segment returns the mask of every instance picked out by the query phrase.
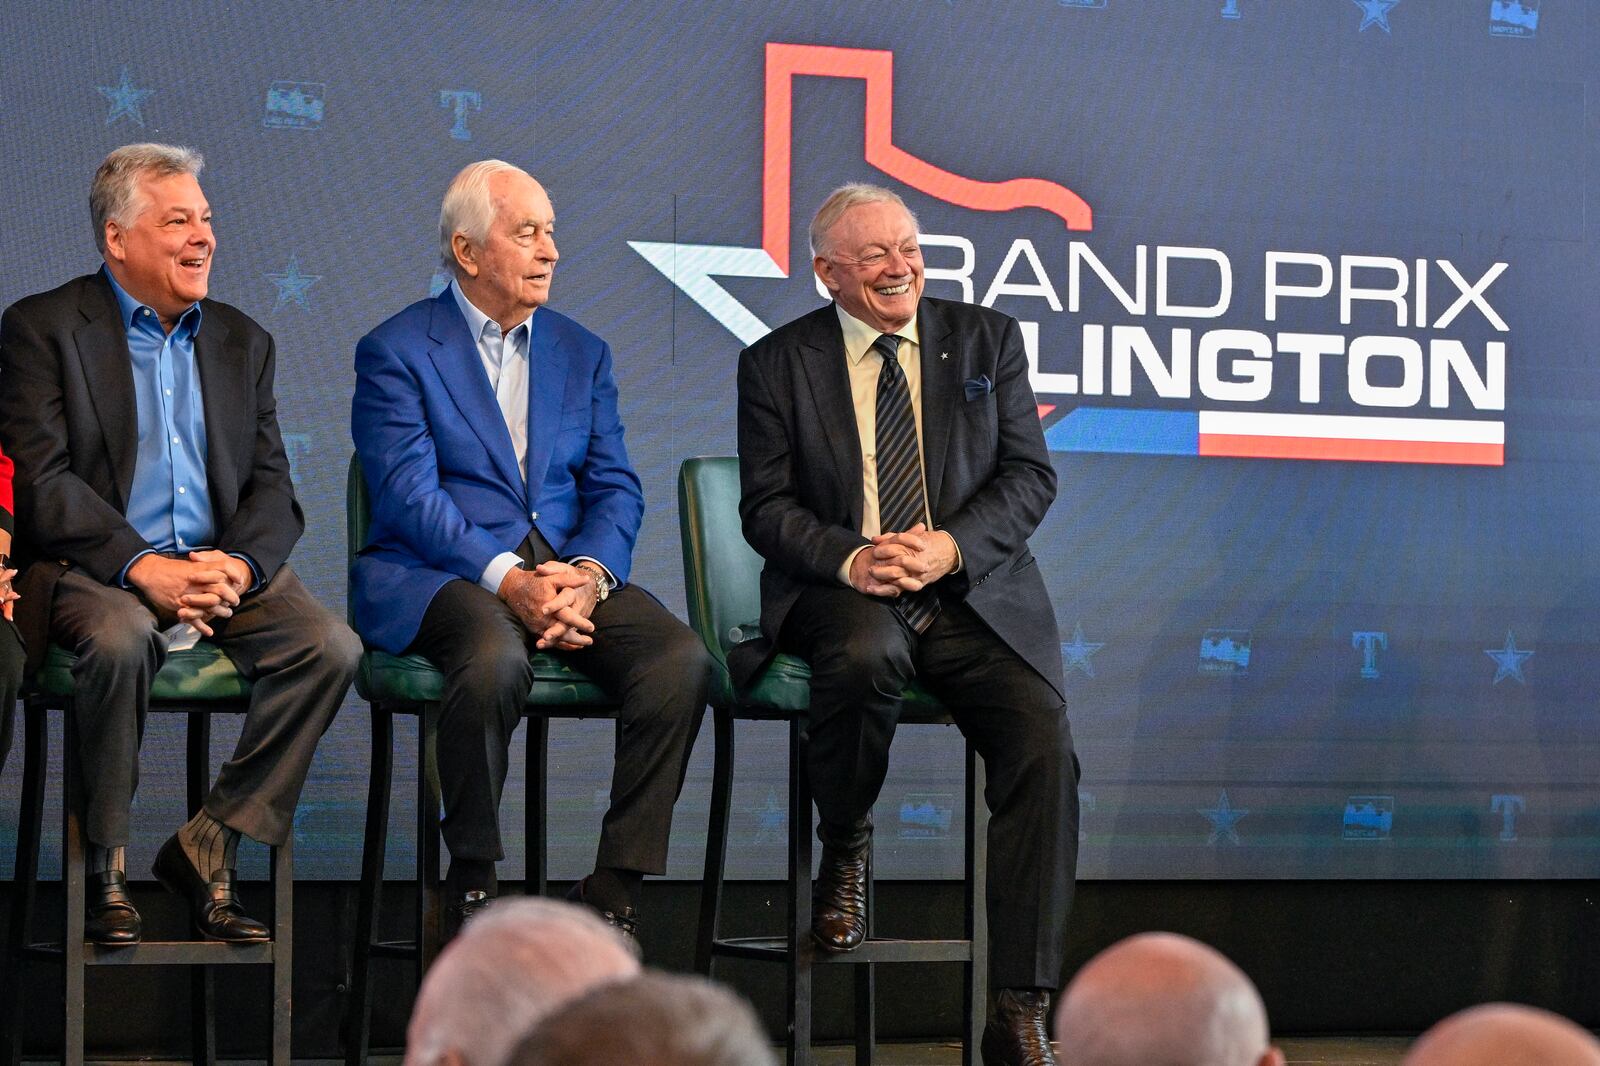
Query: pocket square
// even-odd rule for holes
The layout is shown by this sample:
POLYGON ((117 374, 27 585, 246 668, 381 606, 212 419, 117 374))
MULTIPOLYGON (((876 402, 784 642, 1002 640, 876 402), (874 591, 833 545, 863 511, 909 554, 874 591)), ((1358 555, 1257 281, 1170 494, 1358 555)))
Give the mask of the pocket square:
POLYGON ((993 386, 989 378, 984 374, 974 379, 969 379, 964 382, 965 398, 969 402, 982 398, 992 392, 993 386))

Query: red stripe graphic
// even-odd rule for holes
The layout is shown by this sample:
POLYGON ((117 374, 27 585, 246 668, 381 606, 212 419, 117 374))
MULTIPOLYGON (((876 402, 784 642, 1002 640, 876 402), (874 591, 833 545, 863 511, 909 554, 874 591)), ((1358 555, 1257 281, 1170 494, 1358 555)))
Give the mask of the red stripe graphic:
POLYGON ((900 149, 892 143, 893 86, 892 81, 893 53, 886 51, 769 42, 766 51, 765 150, 763 176, 763 248, 785 273, 789 273, 790 233, 792 78, 802 75, 861 78, 866 82, 864 160, 884 173, 924 193, 958 206, 987 211, 1006 211, 1030 206, 1059 215, 1070 231, 1092 229, 1092 210, 1082 198, 1062 185, 1035 178, 1020 178, 999 182, 976 181, 945 171, 900 149))
POLYGON ((1504 444, 1269 436, 1225 434, 1200 434, 1198 451, 1201 456, 1421 463, 1504 466, 1504 444))

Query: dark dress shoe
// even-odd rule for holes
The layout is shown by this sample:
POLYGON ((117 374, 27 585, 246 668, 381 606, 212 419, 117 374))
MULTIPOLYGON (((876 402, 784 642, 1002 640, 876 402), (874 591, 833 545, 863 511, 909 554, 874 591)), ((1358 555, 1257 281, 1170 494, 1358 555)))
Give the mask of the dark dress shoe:
POLYGON ((813 889, 811 934, 817 946, 827 953, 841 953, 854 950, 862 944, 866 935, 866 887, 871 839, 870 823, 863 823, 838 840, 826 828, 820 832, 823 844, 818 876, 813 889))
POLYGON ((565 896, 569 901, 581 904, 595 911, 604 921, 618 932, 625 945, 636 959, 643 959, 642 947, 638 937, 640 918, 636 909, 630 906, 624 907, 620 913, 605 909, 587 899, 585 894, 588 878, 586 877, 574 885, 565 896))
POLYGON ((495 897, 482 890, 471 890, 460 894, 446 907, 445 924, 442 937, 447 942, 455 938, 469 922, 488 909, 495 897))
POLYGON ((981 1044, 983 1066, 1058 1066, 1046 1030, 1050 998, 1048 991, 1002 988, 997 995, 994 1014, 985 1027, 981 1044))
POLYGON ((235 943, 259 943, 271 941, 271 934, 267 926, 244 913, 235 892, 235 871, 225 868, 215 871, 209 882, 195 869, 175 834, 159 850, 152 872, 167 891, 189 898, 194 927, 205 939, 235 943))
POLYGON ((120 869, 88 874, 86 888, 86 910, 84 936, 86 941, 111 946, 138 944, 142 935, 142 919, 128 897, 125 873, 120 869))

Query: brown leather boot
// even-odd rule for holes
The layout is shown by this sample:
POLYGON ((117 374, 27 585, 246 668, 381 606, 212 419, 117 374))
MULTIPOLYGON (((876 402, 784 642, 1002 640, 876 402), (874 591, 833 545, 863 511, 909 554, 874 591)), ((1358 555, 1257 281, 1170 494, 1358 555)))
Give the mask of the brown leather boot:
POLYGON ((1058 1066, 1047 1033, 1050 996, 1047 991, 1032 989, 1002 989, 997 993, 994 1011, 984 1030, 981 1046, 983 1066, 1058 1066))
POLYGON ((823 845, 819 873, 814 885, 812 908, 812 938, 821 950, 831 953, 849 952, 860 946, 866 936, 866 892, 867 864, 871 841, 871 822, 865 821, 842 832, 832 830, 824 823, 818 830, 823 845))

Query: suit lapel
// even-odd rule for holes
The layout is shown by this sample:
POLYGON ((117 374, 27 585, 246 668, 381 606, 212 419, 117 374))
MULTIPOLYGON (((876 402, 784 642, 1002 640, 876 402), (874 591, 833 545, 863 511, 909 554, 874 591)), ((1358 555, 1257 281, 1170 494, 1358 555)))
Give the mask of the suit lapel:
POLYGON ((559 429, 569 363, 562 341, 551 327, 552 316, 535 311, 530 321, 529 350, 529 393, 528 444, 526 460, 528 497, 530 501, 537 499, 538 487, 543 484, 559 429))
POLYGON ((474 340, 450 290, 446 289, 435 301, 430 326, 430 338, 434 343, 430 355, 445 387, 467 423, 479 438, 501 476, 508 484, 522 488, 523 480, 519 472, 510 435, 484 369, 474 340))
POLYGON ((919 309, 918 333, 921 351, 920 364, 921 378, 922 438, 929 511, 937 523, 940 513, 940 492, 951 427, 959 413, 956 407, 957 397, 963 395, 957 381, 964 361, 958 338, 937 306, 924 299, 919 309))
POLYGON ((804 339, 800 363, 834 460, 839 482, 849 494, 851 527, 859 529, 862 521, 862 457, 841 327, 835 309, 830 305, 816 313, 815 326, 804 339))
POLYGON ((119 497, 124 510, 131 493, 137 450, 137 419, 133 378, 125 329, 119 320, 119 308, 108 281, 97 275, 85 292, 79 308, 86 321, 74 332, 74 339, 90 396, 104 436, 119 497))
POLYGON ((230 331, 215 312, 208 313, 202 306, 200 329, 194 343, 194 352, 201 390, 206 430, 206 470, 214 509, 230 513, 240 488, 236 473, 240 468, 241 449, 249 449, 256 421, 241 416, 254 408, 247 401, 252 388, 247 360, 230 351, 227 343, 230 331))

